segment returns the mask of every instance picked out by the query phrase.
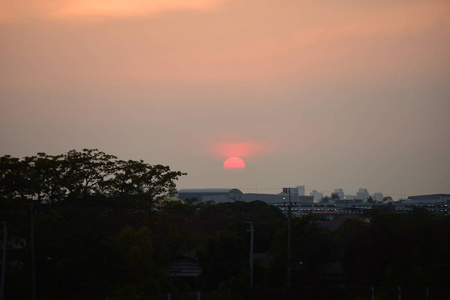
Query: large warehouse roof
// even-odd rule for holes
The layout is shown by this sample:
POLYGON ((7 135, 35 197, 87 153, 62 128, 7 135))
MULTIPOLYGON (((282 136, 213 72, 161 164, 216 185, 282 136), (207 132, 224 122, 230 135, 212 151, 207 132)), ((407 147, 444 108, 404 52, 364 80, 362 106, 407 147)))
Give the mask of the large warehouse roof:
POLYGON ((238 189, 215 188, 205 188, 203 189, 182 189, 177 192, 180 194, 184 194, 189 193, 196 194, 200 193, 205 194, 221 194, 238 193, 242 194, 242 192, 238 189))
POLYGON ((201 202, 212 200, 215 202, 224 202, 237 201, 241 200, 241 196, 244 194, 238 189, 230 189, 206 188, 204 189, 182 189, 178 191, 178 197, 183 200, 190 198, 195 198, 201 202))

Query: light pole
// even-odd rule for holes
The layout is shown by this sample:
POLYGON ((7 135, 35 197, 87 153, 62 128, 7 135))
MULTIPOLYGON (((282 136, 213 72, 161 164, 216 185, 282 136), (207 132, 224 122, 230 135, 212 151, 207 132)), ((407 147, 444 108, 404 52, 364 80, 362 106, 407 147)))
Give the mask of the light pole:
POLYGON ((287 275, 286 286, 290 288, 291 282, 291 268, 290 264, 291 258, 291 193, 290 188, 288 189, 289 193, 289 202, 287 214, 287 241, 287 275))
POLYGON ((3 244, 2 263, 1 276, 0 295, 0 300, 3 300, 4 298, 5 281, 6 269, 6 261, 7 241, 7 225, 5 221, 2 221, 0 222, 3 226, 3 231, 2 229, 3 235, 3 244))
POLYGON ((30 227, 31 235, 30 239, 31 249, 31 257, 32 277, 32 300, 36 300, 36 268, 35 255, 34 234, 34 209, 33 205, 34 201, 32 196, 31 200, 30 209, 30 227))
POLYGON ((36 284, 36 270, 38 265, 43 262, 51 259, 51 257, 48 257, 44 260, 37 263, 36 264, 35 249, 34 227, 34 201, 32 196, 30 207, 30 226, 31 236, 30 240, 31 248, 31 256, 32 278, 32 300, 36 300, 37 291, 36 284))
POLYGON ((52 259, 52 257, 47 257, 47 258, 36 263, 36 262, 34 263, 32 272, 33 274, 33 300, 35 300, 37 296, 36 280, 37 276, 36 275, 37 267, 43 263, 52 259))
POLYGON ((253 285, 253 254, 254 236, 254 230, 253 223, 251 222, 247 222, 245 223, 250 224, 250 229, 246 231, 250 231, 251 235, 250 240, 250 286, 252 289, 253 285))

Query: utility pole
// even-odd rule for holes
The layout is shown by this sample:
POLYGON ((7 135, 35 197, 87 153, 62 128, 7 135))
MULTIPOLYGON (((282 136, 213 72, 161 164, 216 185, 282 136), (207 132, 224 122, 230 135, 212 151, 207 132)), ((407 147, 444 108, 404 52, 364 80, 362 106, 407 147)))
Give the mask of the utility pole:
POLYGON ((6 268, 6 261, 7 241, 7 223, 1 220, 0 224, 4 225, 3 226, 3 230, 0 232, 3 232, 3 244, 2 263, 1 276, 0 295, 0 300, 4 299, 5 282, 6 268))
POLYGON ((289 195, 289 202, 287 214, 287 235, 288 233, 287 240, 287 277, 286 286, 289 287, 291 286, 291 267, 290 263, 291 259, 291 188, 288 189, 289 195))
POLYGON ((34 233, 34 205, 33 207, 34 202, 33 195, 31 199, 30 210, 30 226, 31 236, 30 240, 31 248, 31 258, 32 278, 32 283, 31 281, 32 287, 32 300, 36 300, 36 267, 35 254, 34 233))
POLYGON ((250 224, 250 230, 246 230, 251 232, 250 241, 250 256, 249 254, 250 260, 250 286, 252 289, 253 285, 253 259, 254 235, 254 230, 253 223, 251 222, 246 222, 246 223, 250 224))

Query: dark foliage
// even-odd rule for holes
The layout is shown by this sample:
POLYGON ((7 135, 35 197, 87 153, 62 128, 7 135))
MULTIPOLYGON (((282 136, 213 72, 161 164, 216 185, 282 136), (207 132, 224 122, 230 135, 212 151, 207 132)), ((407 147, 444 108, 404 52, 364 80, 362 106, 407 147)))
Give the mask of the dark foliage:
POLYGON ((19 159, 8 156, 0 157, 0 220, 8 223, 8 249, 5 299, 31 299, 32 289, 31 228, 34 228, 36 292, 39 299, 109 298, 114 299, 133 299, 155 295, 184 293, 199 290, 216 292, 205 295, 205 299, 368 299, 371 285, 376 286, 378 299, 394 299, 400 284, 405 299, 422 299, 427 286, 435 299, 444 299, 450 282, 450 217, 418 209, 406 214, 379 214, 375 211, 358 220, 346 221, 334 232, 320 226, 312 216, 293 218, 291 222, 291 260, 287 260, 287 219, 279 209, 262 202, 206 203, 165 201, 165 196, 175 193, 175 180, 184 174, 160 165, 151 166, 141 161, 121 161, 113 156, 94 150, 85 150, 56 156, 51 156, 41 153, 36 156, 19 159), (181 254, 196 254, 203 271, 201 275, 188 282, 169 275, 168 262, 181 254), (254 225, 254 287, 250 290, 250 242, 249 221, 254 225), (286 286, 288 265, 291 276, 291 287, 286 286))

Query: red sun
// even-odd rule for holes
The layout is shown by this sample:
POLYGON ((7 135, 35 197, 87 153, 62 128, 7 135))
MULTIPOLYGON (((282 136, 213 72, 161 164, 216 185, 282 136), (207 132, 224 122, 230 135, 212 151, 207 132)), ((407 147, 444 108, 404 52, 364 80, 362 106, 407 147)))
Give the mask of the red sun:
POLYGON ((226 169, 243 169, 246 167, 245 163, 241 158, 237 157, 228 157, 223 164, 223 168, 226 169))

